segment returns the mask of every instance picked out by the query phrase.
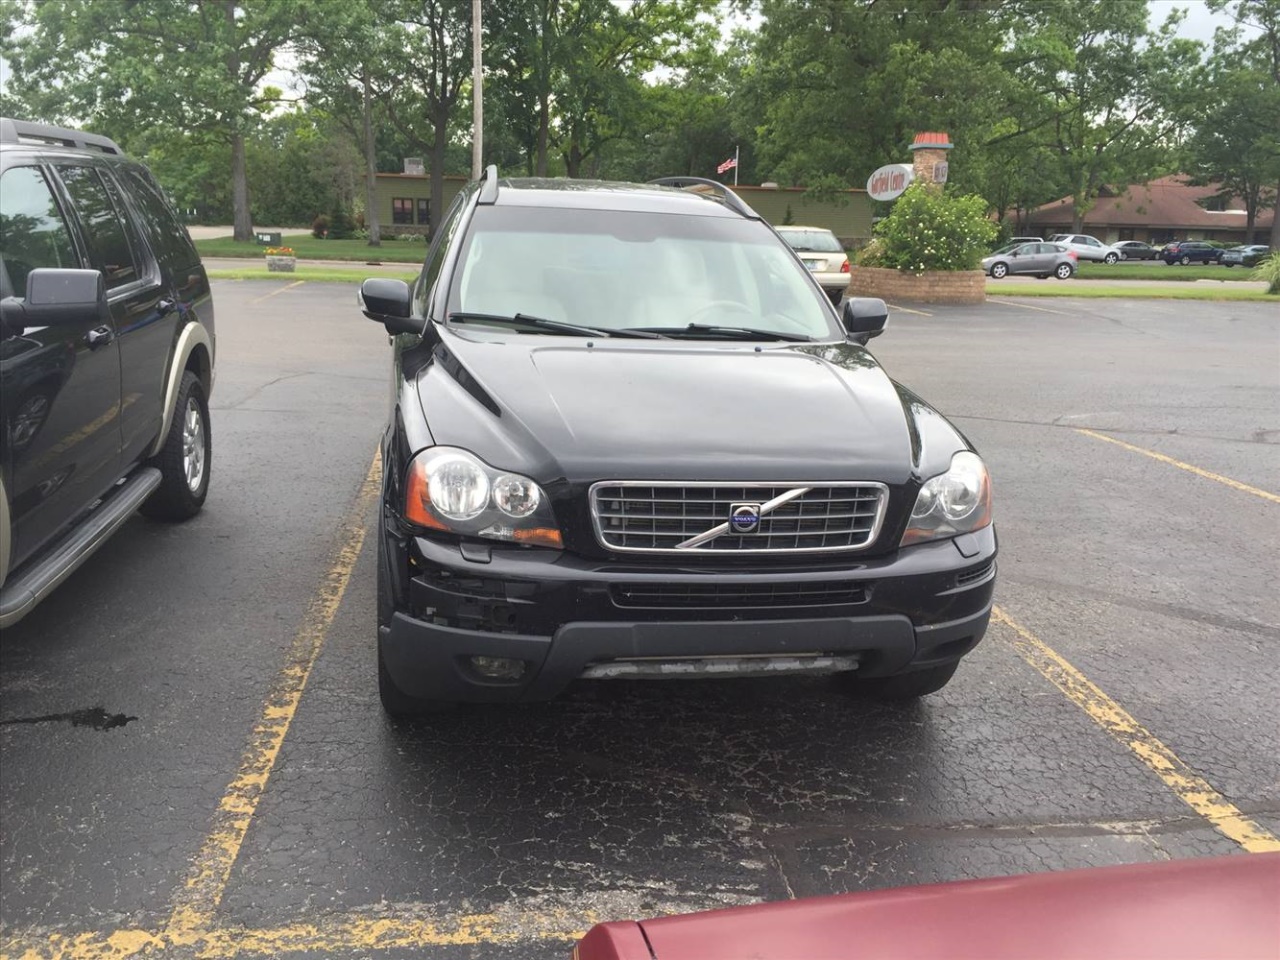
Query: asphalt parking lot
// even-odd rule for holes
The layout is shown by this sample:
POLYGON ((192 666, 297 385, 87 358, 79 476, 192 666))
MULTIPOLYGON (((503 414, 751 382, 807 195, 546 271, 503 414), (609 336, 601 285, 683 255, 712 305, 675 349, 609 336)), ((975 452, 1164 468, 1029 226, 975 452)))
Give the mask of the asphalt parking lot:
POLYGON ((595 921, 940 880, 1276 849, 1280 830, 1280 313, 1271 304, 1056 299, 1021 303, 1012 292, 979 308, 901 307, 873 349, 890 372, 956 420, 992 466, 1001 549, 998 612, 986 639, 944 691, 909 709, 845 701, 821 680, 588 685, 551 704, 475 710, 406 727, 388 723, 379 709, 374 668, 373 456, 388 404, 386 335, 356 312, 352 286, 278 281, 217 282, 219 372, 213 399, 213 486, 203 515, 179 528, 136 518, 34 614, 0 638, 0 954, 6 957, 244 956, 567 957, 572 939, 595 921))

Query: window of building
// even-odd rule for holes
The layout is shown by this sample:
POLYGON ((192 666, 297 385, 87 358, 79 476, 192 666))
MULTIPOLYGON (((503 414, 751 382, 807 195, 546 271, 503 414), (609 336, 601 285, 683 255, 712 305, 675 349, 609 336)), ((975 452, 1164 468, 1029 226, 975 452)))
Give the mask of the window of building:
POLYGON ((393 198, 392 203, 392 220, 394 224, 403 224, 412 225, 414 221, 413 218, 413 201, 409 198, 393 198))
POLYGON ((417 201, 417 224, 424 226, 429 226, 430 222, 430 199, 420 198, 417 201))

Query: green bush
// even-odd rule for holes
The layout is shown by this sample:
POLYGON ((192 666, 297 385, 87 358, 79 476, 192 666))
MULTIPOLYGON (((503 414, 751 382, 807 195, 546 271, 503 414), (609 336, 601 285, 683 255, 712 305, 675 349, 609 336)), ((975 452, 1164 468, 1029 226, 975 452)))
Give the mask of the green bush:
POLYGON ((343 209, 338 207, 330 214, 329 221, 328 238, 341 240, 354 238, 355 225, 350 215, 343 209))
POLYGON ((1268 285, 1267 294, 1280 294, 1280 252, 1272 252, 1267 258, 1261 261, 1251 275, 1251 279, 1255 280, 1266 281, 1268 285))
POLYGON ((884 260, 885 248, 885 240, 874 238, 862 246, 856 255, 855 263, 862 266, 877 267, 890 266, 884 260))
POLYGON ((861 258, 859 262, 918 273, 926 271, 956 271, 977 269, 998 231, 997 225, 987 218, 987 203, 981 196, 971 195, 959 197, 948 195, 930 185, 921 182, 913 184, 895 201, 890 215, 876 225, 874 232, 883 246, 874 256, 879 262, 872 264, 861 258))
POLYGON ((317 239, 325 239, 329 229, 329 218, 323 214, 319 214, 313 221, 311 227, 312 236, 317 239))

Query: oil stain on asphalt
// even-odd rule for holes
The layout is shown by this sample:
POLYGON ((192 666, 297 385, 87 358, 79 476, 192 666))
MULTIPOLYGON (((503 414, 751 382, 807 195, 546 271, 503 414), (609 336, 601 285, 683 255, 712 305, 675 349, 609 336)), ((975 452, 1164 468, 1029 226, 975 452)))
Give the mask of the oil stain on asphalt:
POLYGON ((139 717, 131 716, 122 713, 108 714, 103 707, 98 706, 62 713, 32 717, 14 718, 0 720, 0 725, 25 724, 34 724, 67 721, 74 726, 88 726, 100 732, 123 726, 139 717))

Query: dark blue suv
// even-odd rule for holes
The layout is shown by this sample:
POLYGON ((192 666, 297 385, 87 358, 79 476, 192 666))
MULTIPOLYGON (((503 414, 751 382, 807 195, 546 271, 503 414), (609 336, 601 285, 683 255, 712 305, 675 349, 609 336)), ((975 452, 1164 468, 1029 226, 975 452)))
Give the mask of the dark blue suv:
POLYGON ((1166 264, 1175 264, 1188 265, 1192 263, 1220 263, 1223 250, 1203 241, 1182 241, 1167 244, 1163 249, 1160 256, 1166 264))

